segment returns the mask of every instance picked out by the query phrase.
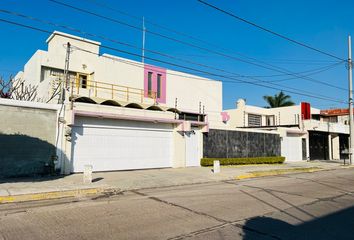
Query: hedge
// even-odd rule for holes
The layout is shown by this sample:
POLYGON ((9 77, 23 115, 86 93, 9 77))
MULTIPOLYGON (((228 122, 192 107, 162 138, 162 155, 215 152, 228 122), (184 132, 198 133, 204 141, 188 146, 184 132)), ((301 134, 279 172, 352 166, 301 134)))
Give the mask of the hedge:
POLYGON ((218 160, 220 161, 220 165, 237 165, 256 164, 277 164, 282 163, 285 161, 285 157, 279 156, 274 156, 272 157, 259 157, 239 158, 202 158, 201 161, 201 166, 213 166, 213 164, 214 160, 218 160))

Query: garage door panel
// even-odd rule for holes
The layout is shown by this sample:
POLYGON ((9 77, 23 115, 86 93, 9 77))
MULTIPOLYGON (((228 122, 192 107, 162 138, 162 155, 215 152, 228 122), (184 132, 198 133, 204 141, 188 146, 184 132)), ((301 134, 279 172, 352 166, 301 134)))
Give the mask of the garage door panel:
MULTIPOLYGON (((125 127, 120 127, 120 121, 115 121, 115 127, 99 127, 104 125, 104 120, 99 120, 97 126, 88 126, 84 124, 73 128, 73 152, 72 157, 73 167, 72 172, 82 172, 85 164, 93 164, 93 171, 107 171, 114 170, 137 169, 152 168, 171 167, 172 145, 172 131, 167 131, 166 124, 159 124, 149 125, 155 127, 149 129, 141 128, 141 123, 134 125, 134 122, 128 124, 124 124, 125 127)), ((89 124, 92 124, 92 119, 89 124)))

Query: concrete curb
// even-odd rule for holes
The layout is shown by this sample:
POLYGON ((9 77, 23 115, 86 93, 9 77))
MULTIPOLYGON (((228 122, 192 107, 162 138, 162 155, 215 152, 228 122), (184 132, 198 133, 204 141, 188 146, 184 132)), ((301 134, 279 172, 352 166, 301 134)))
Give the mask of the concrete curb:
POLYGON ((60 191, 46 192, 40 193, 22 194, 18 195, 0 196, 0 204, 9 203, 22 202, 35 201, 55 199, 74 197, 97 196, 103 195, 104 196, 108 196, 116 194, 120 192, 120 190, 119 189, 109 188, 87 188, 85 189, 66 190, 60 191))
POLYGON ((315 167, 311 167, 309 168, 299 168, 281 169, 260 171, 256 171, 245 174, 239 175, 234 178, 237 180, 241 180, 246 179, 263 177, 270 176, 284 175, 298 173, 309 173, 313 172, 322 171, 326 170, 326 169, 315 167))

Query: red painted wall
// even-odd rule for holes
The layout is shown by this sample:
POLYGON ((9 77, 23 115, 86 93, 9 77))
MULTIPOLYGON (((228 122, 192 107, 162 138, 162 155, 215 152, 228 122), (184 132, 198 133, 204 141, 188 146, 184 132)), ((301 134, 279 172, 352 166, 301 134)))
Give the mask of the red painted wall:
POLYGON ((311 119, 311 110, 310 103, 305 102, 301 102, 301 116, 303 120, 311 119))

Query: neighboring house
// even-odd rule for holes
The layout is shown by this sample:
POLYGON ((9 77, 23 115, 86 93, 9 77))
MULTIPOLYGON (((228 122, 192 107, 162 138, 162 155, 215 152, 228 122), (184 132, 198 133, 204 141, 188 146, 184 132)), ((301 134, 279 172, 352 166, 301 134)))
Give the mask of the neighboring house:
POLYGON ((247 105, 244 99, 238 99, 236 109, 225 110, 230 119, 228 123, 229 127, 234 128, 261 129, 279 133, 281 137, 281 155, 286 157, 287 161, 296 161, 310 159, 310 160, 319 159, 323 160, 332 159, 339 159, 344 158, 343 152, 348 146, 349 127, 347 118, 335 113, 312 108, 309 103, 303 103, 294 106, 274 108, 265 108, 247 105))
POLYGON ((101 171, 190 166, 199 166, 202 155, 203 144, 202 133, 208 132, 210 128, 216 128, 224 126, 222 114, 222 85, 221 81, 216 81, 150 65, 107 54, 100 54, 100 43, 75 36, 55 31, 47 40, 48 50, 37 50, 24 67, 24 71, 17 74, 17 78, 22 78, 26 80, 27 84, 38 85, 38 97, 51 103, 60 103, 61 90, 63 86, 67 96, 64 104, 65 108, 59 119, 61 126, 59 135, 62 140, 59 146, 64 154, 57 167, 65 174, 72 172, 82 172, 85 164, 93 164, 93 171, 101 171), (66 84, 64 77, 67 42, 71 43, 66 84))

